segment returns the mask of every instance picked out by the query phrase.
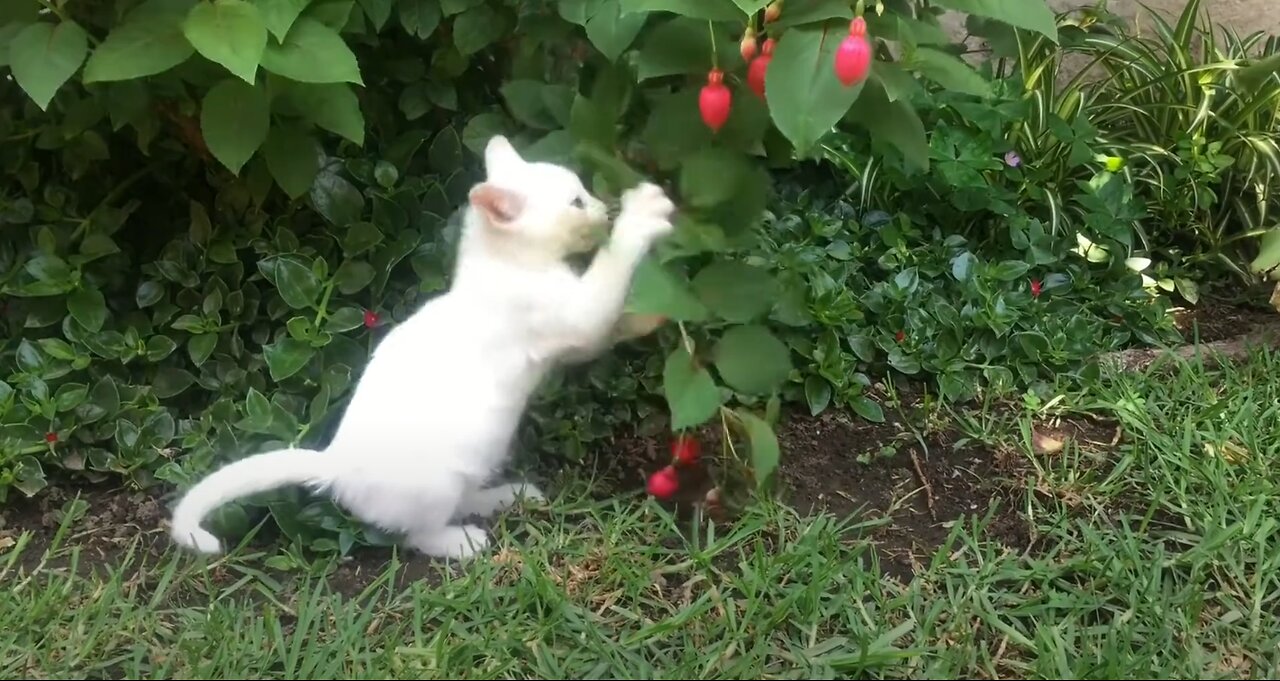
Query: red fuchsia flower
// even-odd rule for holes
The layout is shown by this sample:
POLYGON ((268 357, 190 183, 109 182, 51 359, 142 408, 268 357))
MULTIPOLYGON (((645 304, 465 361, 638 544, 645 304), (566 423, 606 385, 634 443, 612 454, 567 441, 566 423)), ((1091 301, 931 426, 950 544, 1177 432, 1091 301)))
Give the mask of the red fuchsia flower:
POLYGON ((667 500, 679 490, 679 478, 673 466, 669 465, 651 475, 646 485, 648 493, 658 499, 667 500))
POLYGON ((1042 285, 1040 279, 1030 279, 1030 292, 1033 299, 1039 298, 1042 290, 1042 285))
POLYGON ((904 330, 898 330, 895 335, 896 342, 901 343, 905 340, 906 336, 904 330))
POLYGON ((675 463, 684 466, 692 466, 697 462, 700 456, 700 443, 693 437, 686 435, 681 435, 672 442, 671 447, 672 457, 675 463))
POLYGON ((363 323, 366 328, 373 328, 379 323, 379 315, 375 312, 371 310, 364 310, 363 323))
POLYGON ((1014 168, 1020 167, 1022 160, 1019 154, 1015 151, 1011 150, 1004 155, 1004 161, 1007 166, 1014 168))
POLYGON ((48 432, 45 436, 45 441, 50 444, 58 442, 58 435, 54 432, 48 432))

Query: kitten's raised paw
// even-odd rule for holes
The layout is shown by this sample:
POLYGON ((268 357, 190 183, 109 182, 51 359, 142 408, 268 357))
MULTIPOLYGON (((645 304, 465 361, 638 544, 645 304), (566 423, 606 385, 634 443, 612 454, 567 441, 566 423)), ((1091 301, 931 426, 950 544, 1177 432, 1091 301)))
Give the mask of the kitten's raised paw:
POLYGON ((478 526, 468 524, 466 525, 451 525, 418 535, 411 540, 411 546, 426 555, 452 560, 465 561, 474 557, 489 546, 490 540, 488 533, 478 526))
POLYGON ((672 230, 671 216, 675 209, 674 205, 661 188, 651 183, 644 183, 626 192, 622 198, 622 208, 617 227, 619 235, 628 238, 634 237, 648 242, 667 234, 672 230))

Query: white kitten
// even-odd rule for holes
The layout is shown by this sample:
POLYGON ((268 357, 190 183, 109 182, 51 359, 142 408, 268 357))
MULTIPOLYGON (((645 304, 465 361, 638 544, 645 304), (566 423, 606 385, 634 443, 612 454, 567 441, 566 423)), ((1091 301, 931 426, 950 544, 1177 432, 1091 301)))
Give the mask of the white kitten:
POLYGON ((481 528, 456 523, 462 516, 493 514, 521 497, 541 500, 541 492, 529 484, 486 485, 504 463, 528 397, 555 362, 590 357, 610 345, 636 266, 656 239, 670 232, 673 206, 660 188, 646 183, 626 193, 611 238, 579 278, 564 261, 569 254, 589 250, 608 217, 604 204, 589 194, 572 171, 554 164, 525 162, 504 137, 494 137, 485 150, 486 180, 471 189, 452 287, 388 333, 376 349, 359 382, 332 442, 323 450, 284 449, 245 458, 220 469, 188 491, 173 513, 172 536, 180 544, 209 554, 221 551, 219 540, 200 526, 206 515, 228 500, 296 483, 329 495, 364 522, 404 536, 408 545, 432 556, 464 559, 484 548, 490 539, 481 528))

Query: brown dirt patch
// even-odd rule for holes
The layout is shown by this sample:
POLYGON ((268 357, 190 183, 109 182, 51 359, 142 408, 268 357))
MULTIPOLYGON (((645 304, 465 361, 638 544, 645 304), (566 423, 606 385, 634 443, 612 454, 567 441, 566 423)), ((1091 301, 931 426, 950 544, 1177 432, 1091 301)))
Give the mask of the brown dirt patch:
MULTIPOLYGON (((839 517, 882 522, 868 531, 884 572, 906 579, 946 540, 955 521, 985 515, 996 501, 996 514, 988 528, 988 536, 1018 550, 1026 549, 1028 533, 1010 498, 1011 481, 1020 477, 1014 458, 978 445, 959 444, 960 434, 943 428, 920 437, 898 420, 875 425, 833 410, 817 418, 798 413, 785 416, 778 432, 784 455, 779 475, 784 499, 801 512, 829 512, 839 517)), ((80 547, 82 564, 113 565, 132 547, 159 556, 167 547, 167 499, 156 496, 163 492, 130 492, 103 486, 79 488, 84 510, 62 543, 80 547)), ((23 554, 25 567, 33 567, 55 535, 74 492, 51 488, 34 500, 21 500, 0 510, 0 542, 31 529, 36 535, 36 545, 23 554)), ((614 468, 599 487, 601 495, 638 493, 647 474, 665 463, 666 439, 628 438, 609 446, 611 462, 627 464, 614 468)), ((391 556, 385 548, 361 548, 335 566, 327 578, 337 591, 357 595, 383 573, 391 556)), ((439 583, 448 573, 439 564, 402 553, 396 587, 416 581, 439 583)), ((672 505, 684 514, 713 484, 705 472, 685 472, 680 496, 672 505)), ((265 528, 251 543, 270 552, 272 528, 265 528)), ((704 437, 704 451, 711 452, 720 445, 710 433, 704 437)))
POLYGON ((1021 475, 1015 457, 978 445, 964 444, 956 431, 918 433, 900 422, 869 423, 838 413, 828 413, 819 418, 793 419, 781 425, 780 436, 788 443, 787 456, 792 463, 783 470, 790 501, 799 511, 826 511, 843 518, 855 514, 867 520, 885 520, 872 534, 884 571, 906 579, 945 542, 956 521, 985 515, 995 503, 995 515, 986 536, 1019 550, 1026 548, 1028 535, 1025 525, 1017 515, 1009 494, 1011 478, 1021 475))
POLYGON ((1210 343, 1234 338, 1248 334, 1257 329, 1273 323, 1278 319, 1275 311, 1258 308, 1233 306, 1222 304, 1206 303, 1193 308, 1176 308, 1171 311, 1176 325, 1188 344, 1199 343, 1210 343))
MULTIPOLYGON (((985 537, 1019 551, 1030 549, 1030 532, 1017 510, 1025 468, 1021 454, 966 440, 953 426, 931 422, 929 432, 918 432, 903 421, 890 417, 883 423, 872 423, 834 409, 817 417, 795 412, 783 415, 777 433, 784 456, 778 473, 782 499, 801 513, 829 513, 842 520, 849 519, 871 543, 883 572, 906 581, 946 542, 956 523, 987 518, 985 537)), ((628 465, 609 486, 624 490, 643 489, 645 477, 668 462, 666 444, 652 439, 624 440, 613 448, 628 465)), ((713 481, 704 470, 682 471, 680 491, 668 506, 687 522, 693 518, 692 508, 701 505, 713 481)), ((718 427, 698 434, 709 457, 722 447, 718 427)), ((727 516, 718 513, 716 520, 723 523, 727 516)))

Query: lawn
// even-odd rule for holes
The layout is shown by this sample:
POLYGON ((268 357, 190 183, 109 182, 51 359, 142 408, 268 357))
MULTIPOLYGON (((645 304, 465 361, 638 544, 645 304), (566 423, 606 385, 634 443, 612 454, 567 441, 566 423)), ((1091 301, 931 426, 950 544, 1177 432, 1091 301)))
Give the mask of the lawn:
POLYGON ((524 508, 499 521, 497 549, 489 556, 458 570, 367 548, 345 560, 318 558, 258 538, 228 558, 211 562, 173 551, 148 516, 162 507, 142 496, 89 490, 84 497, 10 509, 0 539, 0 676, 7 678, 852 678, 1273 678, 1280 670, 1280 394, 1280 355, 1259 352, 1236 365, 1210 371, 1196 362, 1157 365, 1144 374, 1120 374, 1051 396, 971 409, 900 409, 888 424, 793 416, 783 430, 786 491, 779 502, 758 504, 728 523, 690 522, 632 491, 604 494, 605 484, 585 474, 564 474, 548 506, 524 508), (814 469, 841 483, 813 491, 814 469), (825 460, 810 449, 819 440, 835 443, 825 460))

